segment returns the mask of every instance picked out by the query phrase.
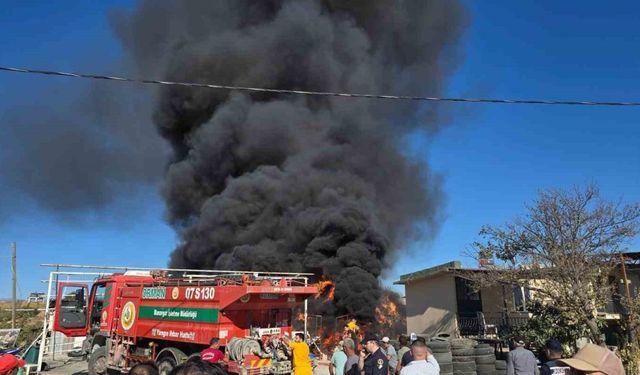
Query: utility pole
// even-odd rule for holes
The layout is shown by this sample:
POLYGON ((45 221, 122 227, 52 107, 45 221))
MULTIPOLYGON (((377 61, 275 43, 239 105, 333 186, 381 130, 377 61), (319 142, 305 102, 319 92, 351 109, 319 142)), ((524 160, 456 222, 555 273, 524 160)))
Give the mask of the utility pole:
POLYGON ((11 267, 12 273, 12 319, 11 328, 13 329, 15 328, 16 312, 17 303, 16 298, 16 287, 17 283, 16 272, 16 244, 14 241, 11 246, 12 250, 12 263, 11 267))

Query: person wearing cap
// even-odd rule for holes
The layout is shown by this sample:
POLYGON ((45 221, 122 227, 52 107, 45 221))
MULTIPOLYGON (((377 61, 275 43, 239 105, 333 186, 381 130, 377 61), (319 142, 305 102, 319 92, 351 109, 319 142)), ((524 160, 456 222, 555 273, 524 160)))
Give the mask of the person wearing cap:
POLYGON ((12 375, 16 374, 19 368, 24 367, 27 362, 11 354, 0 355, 0 375, 12 375))
POLYGON ((625 371, 621 359, 613 352, 603 347, 588 343, 581 349, 570 359, 558 359, 557 361, 565 364, 575 370, 578 374, 601 375, 625 375, 625 371))
POLYGON ((421 340, 415 340, 411 346, 411 351, 413 360, 401 369, 400 375, 439 375, 440 369, 438 362, 429 351, 425 342, 421 340))
POLYGON ((372 334, 366 333, 362 342, 362 344, 366 350, 362 350, 360 354, 359 367, 360 371, 365 375, 389 375, 389 363, 387 357, 380 348, 378 337, 372 334))
POLYGON ((390 342, 390 338, 386 336, 382 338, 382 342, 383 350, 387 357, 391 371, 395 371, 396 368, 398 363, 398 355, 394 347, 390 342))
POLYGON ((525 343, 523 338, 515 338, 514 343, 515 349, 509 352, 507 356, 507 375, 539 375, 539 370, 537 366, 537 361, 533 353, 525 348, 525 343))
POLYGON ((547 360, 540 368, 540 375, 570 375, 571 371, 569 367, 559 363, 557 360, 561 359, 562 353, 562 347, 559 341, 555 339, 551 339, 546 342, 545 347, 545 353, 547 360))

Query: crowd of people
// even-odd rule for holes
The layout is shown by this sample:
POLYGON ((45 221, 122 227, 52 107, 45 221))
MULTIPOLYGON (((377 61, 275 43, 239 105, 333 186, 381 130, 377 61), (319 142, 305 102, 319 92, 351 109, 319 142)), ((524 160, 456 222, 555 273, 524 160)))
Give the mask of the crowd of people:
POLYGON ((335 348, 331 357, 330 375, 438 375, 440 370, 438 363, 428 349, 426 342, 423 338, 415 337, 410 343, 408 337, 402 335, 399 340, 400 346, 397 351, 388 336, 380 339, 376 335, 368 333, 363 336, 358 345, 352 338, 351 334, 345 336, 335 348))
POLYGON ((545 362, 538 366, 538 361, 533 352, 527 349, 525 341, 521 338, 515 338, 514 343, 514 349, 507 354, 507 375, 586 375, 626 375, 621 359, 613 352, 605 347, 589 343, 584 346, 571 358, 562 358, 563 349, 561 344, 557 339, 552 339, 546 342, 544 349, 545 362))
MULTIPOLYGON (((331 358, 330 375, 439 375, 440 369, 438 362, 430 352, 426 340, 412 333, 409 337, 402 335, 398 338, 399 348, 395 348, 387 336, 379 340, 377 336, 365 333, 359 348, 349 334, 336 347, 331 358)), ((626 375, 621 359, 613 352, 605 347, 587 343, 572 358, 562 358, 563 348, 558 340, 552 339, 547 342, 543 351, 543 361, 541 365, 532 351, 528 350, 523 339, 517 337, 513 343, 514 349, 507 354, 507 375, 626 375)))
MULTIPOLYGON (((370 333, 363 334, 360 339, 353 340, 358 336, 348 332, 334 348, 329 367, 330 375, 440 375, 440 368, 438 362, 430 352, 426 340, 413 334, 409 337, 402 335, 398 338, 399 348, 396 350, 388 336, 382 338, 370 333)), ((516 338, 514 342, 514 349, 507 354, 507 375, 625 375, 625 370, 619 357, 613 352, 604 347, 592 344, 585 344, 572 358, 562 358, 563 349, 561 343, 554 339, 548 341, 544 348, 544 361, 540 367, 533 352, 527 349, 524 339, 516 338)), ((219 340, 215 337, 210 343, 209 347, 201 352, 200 356, 194 357, 173 369, 171 375, 227 375, 221 363, 225 355, 219 348, 219 340)), ((291 339, 286 335, 284 341, 291 350, 293 371, 294 375, 313 375, 310 357, 310 349, 302 334, 298 333, 291 339)), ((0 375, 15 375, 20 367, 24 366, 25 362, 17 357, 8 354, 0 356, 0 375)), ((130 368, 129 375, 159 375, 158 368, 153 363, 140 363, 130 368)))

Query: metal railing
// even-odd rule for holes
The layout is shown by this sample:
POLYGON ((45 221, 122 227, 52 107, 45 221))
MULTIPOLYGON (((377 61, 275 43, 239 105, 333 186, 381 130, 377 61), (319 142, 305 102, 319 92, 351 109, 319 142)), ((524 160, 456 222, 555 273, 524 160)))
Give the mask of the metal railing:
POLYGON ((474 313, 468 314, 458 314, 457 318, 460 335, 464 337, 476 337, 483 336, 494 329, 499 337, 504 336, 512 332, 514 328, 518 327, 526 323, 529 318, 526 313, 515 312, 507 314, 499 313, 484 313, 484 323, 479 315, 474 313))

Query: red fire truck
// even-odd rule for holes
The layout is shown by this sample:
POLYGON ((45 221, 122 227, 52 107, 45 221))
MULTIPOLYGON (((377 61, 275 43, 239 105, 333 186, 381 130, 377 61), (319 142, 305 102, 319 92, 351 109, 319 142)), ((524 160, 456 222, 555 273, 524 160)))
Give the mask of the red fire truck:
POLYGON ((225 353, 225 364, 229 372, 242 375, 273 374, 287 374, 291 372, 291 363, 288 351, 281 340, 282 334, 291 334, 294 309, 299 308, 307 297, 317 294, 318 288, 307 283, 308 274, 236 272, 216 272, 134 271, 100 277, 90 285, 74 282, 61 282, 58 288, 53 329, 70 337, 87 336, 82 349, 88 354, 90 375, 126 372, 137 363, 154 361, 162 374, 167 374, 176 366, 207 347, 211 339, 217 337, 225 353))

